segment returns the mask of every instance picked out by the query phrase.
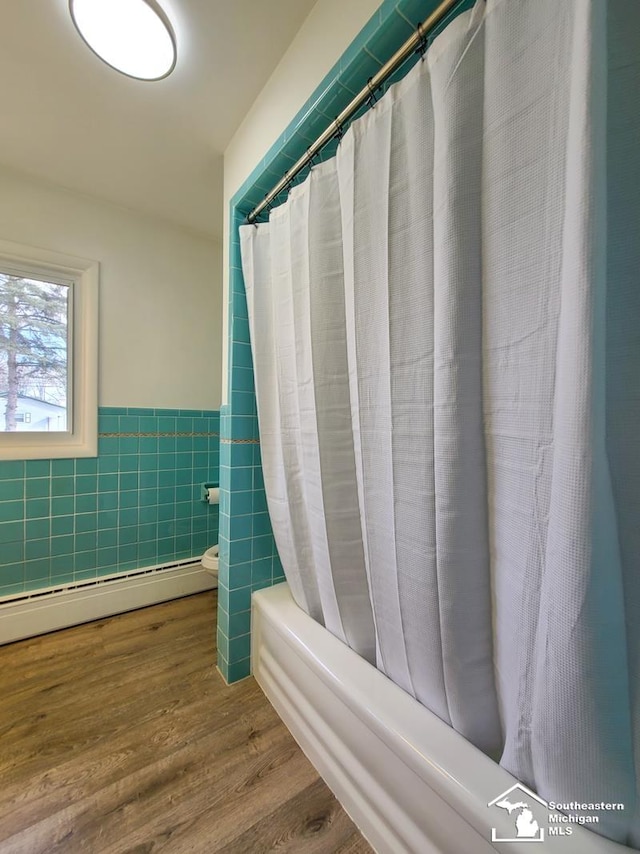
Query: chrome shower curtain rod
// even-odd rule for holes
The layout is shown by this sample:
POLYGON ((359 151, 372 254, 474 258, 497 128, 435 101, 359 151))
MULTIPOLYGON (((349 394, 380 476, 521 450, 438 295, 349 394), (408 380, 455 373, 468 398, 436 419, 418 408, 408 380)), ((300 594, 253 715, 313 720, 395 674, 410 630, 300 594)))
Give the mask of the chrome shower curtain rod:
POLYGON ((293 180, 300 172, 336 135, 340 135, 345 124, 374 94, 395 71, 417 50, 425 43, 429 34, 443 19, 454 6, 459 4, 462 0, 443 0, 437 8, 421 23, 417 27, 414 33, 378 71, 375 75, 370 78, 367 84, 342 111, 331 124, 316 140, 256 207, 251 212, 247 217, 248 223, 254 223, 260 214, 293 180))

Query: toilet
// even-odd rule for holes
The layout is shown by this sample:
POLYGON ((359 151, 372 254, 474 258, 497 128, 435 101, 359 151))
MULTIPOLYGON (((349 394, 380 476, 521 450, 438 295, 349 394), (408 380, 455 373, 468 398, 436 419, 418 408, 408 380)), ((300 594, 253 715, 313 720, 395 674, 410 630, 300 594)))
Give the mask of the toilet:
POLYGON ((219 561, 219 546, 216 544, 207 550, 203 555, 201 559, 201 564, 204 570, 215 579, 215 585, 217 588, 219 561))

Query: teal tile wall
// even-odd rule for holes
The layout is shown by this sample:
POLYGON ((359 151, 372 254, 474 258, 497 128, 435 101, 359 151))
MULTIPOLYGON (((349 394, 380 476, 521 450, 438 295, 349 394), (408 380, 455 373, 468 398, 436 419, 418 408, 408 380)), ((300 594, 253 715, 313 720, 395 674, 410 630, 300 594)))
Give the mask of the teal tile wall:
MULTIPOLYGON (((221 475, 220 542, 221 555, 219 577, 218 622, 218 667, 228 681, 233 682, 248 675, 250 664, 250 598, 253 591, 285 579, 275 545, 268 514, 262 471, 259 442, 257 438, 257 418, 246 414, 230 416, 229 406, 223 406, 221 412, 221 436, 220 471, 221 475)), ((232 395, 241 412, 255 407, 255 395, 248 391, 236 391, 232 395)))
MULTIPOLYGON (((218 632, 218 667, 230 683, 250 674, 250 597, 252 591, 284 580, 268 517, 262 476, 252 368, 248 353, 250 340, 245 292, 241 268, 238 229, 249 213, 372 76, 439 4, 439 0, 385 0, 374 15, 231 200, 230 265, 228 363, 229 403, 221 409, 221 459, 220 558, 218 632)), ((462 0, 431 35, 430 40, 447 25, 453 16, 473 5, 473 0, 462 0)), ((391 84, 404 75, 418 58, 417 53, 386 85, 391 84)), ((338 140, 324 148, 321 159, 334 156, 338 140)), ((304 180, 308 173, 305 169, 294 183, 304 180)), ((286 197, 284 192, 273 204, 281 203, 286 197)))
POLYGON ((200 501, 200 483, 219 481, 219 411, 101 407, 99 411, 98 458, 14 461, 0 461, 0 597, 197 556, 218 541, 218 508, 200 501))

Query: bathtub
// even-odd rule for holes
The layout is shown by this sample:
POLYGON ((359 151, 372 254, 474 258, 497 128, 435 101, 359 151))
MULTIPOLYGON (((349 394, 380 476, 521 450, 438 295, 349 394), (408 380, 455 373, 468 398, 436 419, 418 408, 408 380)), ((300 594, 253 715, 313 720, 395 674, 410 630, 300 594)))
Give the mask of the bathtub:
MULTIPOLYGON (((534 839, 509 842, 516 834, 513 816, 491 804, 519 782, 298 608, 286 583, 254 593, 252 600, 252 656, 254 676, 300 746, 378 854, 489 854, 498 850, 510 854, 535 854, 534 839)), ((631 850, 580 827, 554 822, 557 815, 535 800, 534 793, 514 791, 510 798, 527 798, 543 838, 544 850, 565 854, 612 854, 631 850)))

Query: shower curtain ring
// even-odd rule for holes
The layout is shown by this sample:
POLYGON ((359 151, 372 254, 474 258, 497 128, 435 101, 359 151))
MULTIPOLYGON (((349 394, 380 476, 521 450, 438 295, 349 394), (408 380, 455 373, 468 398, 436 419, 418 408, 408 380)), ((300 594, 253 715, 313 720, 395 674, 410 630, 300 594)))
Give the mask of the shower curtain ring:
POLYGON ((314 161, 318 155, 318 151, 311 153, 311 146, 306 151, 308 159, 309 169, 310 173, 312 171, 315 165, 314 161))
POLYGON ((376 93, 376 89, 372 85, 372 77, 370 77, 367 82, 367 86, 369 93, 369 97, 367 101, 369 108, 373 109, 377 101, 376 93))
POLYGON ((429 44, 429 40, 427 35, 424 30, 422 23, 419 23, 416 28, 416 31, 419 37, 419 42, 415 53, 419 53, 422 60, 424 60, 426 51, 427 51, 429 44))
MULTIPOLYGON (((252 225, 257 229, 260 223, 260 219, 259 218, 262 212, 255 214, 252 217, 252 213, 248 213, 246 216, 246 224, 252 225)), ((267 194, 265 194, 265 199, 267 198, 267 194)), ((266 207, 268 213, 268 206, 264 206, 266 207)))
POLYGON ((266 194, 265 197, 265 204, 264 209, 266 212, 267 216, 269 216, 271 212, 273 204, 274 199, 268 199, 268 194, 266 194))

